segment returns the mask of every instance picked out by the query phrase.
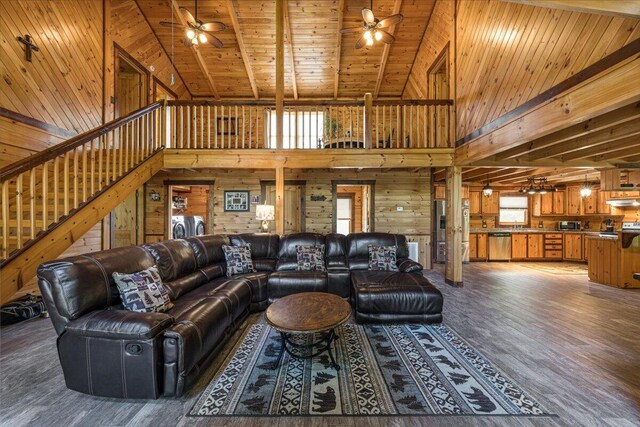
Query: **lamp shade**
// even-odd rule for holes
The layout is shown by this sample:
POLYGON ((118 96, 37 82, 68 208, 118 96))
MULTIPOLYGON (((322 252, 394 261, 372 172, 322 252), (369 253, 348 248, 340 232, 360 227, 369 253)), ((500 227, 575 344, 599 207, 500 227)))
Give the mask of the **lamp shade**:
POLYGON ((275 207, 272 205, 268 205, 264 204, 266 205, 256 205, 256 219, 259 220, 274 220, 275 218, 275 207))

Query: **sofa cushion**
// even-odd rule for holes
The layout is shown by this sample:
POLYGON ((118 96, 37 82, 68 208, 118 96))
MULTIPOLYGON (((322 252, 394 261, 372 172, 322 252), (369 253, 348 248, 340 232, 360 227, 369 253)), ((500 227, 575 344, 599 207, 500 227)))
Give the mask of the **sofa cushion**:
POLYGON ((276 265, 276 271, 298 271, 298 263, 297 246, 319 246, 325 244, 325 239, 322 234, 314 233, 294 233, 283 236, 280 240, 280 246, 278 252, 278 261, 276 265))
POLYGON ((116 272, 112 273, 121 297, 123 307, 127 310, 139 312, 163 312, 173 307, 167 291, 163 285, 157 268, 154 266, 142 271, 128 274, 116 272))
POLYGON ((196 260, 194 252, 189 243, 181 239, 176 239, 156 243, 143 245, 148 250, 155 260, 163 282, 169 282, 179 278, 183 277, 196 271, 196 260))
POLYGON ((274 271, 277 258, 280 238, 275 234, 260 233, 254 234, 249 233, 243 234, 229 235, 229 239, 232 246, 239 246, 247 244, 251 244, 252 250, 252 256, 254 263, 254 268, 258 271, 274 271))
POLYGON ((297 271, 326 271, 325 264, 325 245, 310 246, 308 245, 296 245, 297 257, 297 271))
POLYGON ((145 340, 153 338, 160 334, 169 326, 174 323, 174 318, 166 313, 138 313, 126 310, 97 310, 67 324, 66 331, 85 337, 91 337, 111 339, 118 339, 145 340))
POLYGON ((397 246, 387 246, 369 245, 369 270, 376 271, 376 270, 383 271, 399 271, 399 270, 396 264, 396 256, 397 246))
POLYGON ((226 260, 226 275, 229 277, 239 274, 255 272, 252 259, 251 244, 247 244, 242 246, 234 246, 222 245, 226 260))
POLYGON ((267 288, 269 273, 265 272, 253 272, 234 276, 234 279, 242 279, 246 280, 250 283, 251 287, 252 296, 251 301, 253 303, 258 303, 264 301, 266 301, 268 297, 267 288))
POLYGON ((418 274, 384 271, 353 271, 351 275, 353 300, 357 312, 375 314, 438 314, 442 312, 443 297, 441 293, 423 276, 418 274))
POLYGON ((408 247, 406 237, 398 234, 382 233, 355 233, 349 234, 346 238, 346 248, 349 270, 368 270, 369 266, 369 252, 368 245, 387 246, 397 246, 396 257, 398 261, 408 257, 408 247))
POLYGON ((218 235, 204 235, 191 237, 185 239, 192 248, 197 264, 197 268, 202 269, 212 264, 225 262, 225 256, 222 247, 224 245, 231 245, 228 236, 218 235))
POLYGON ((327 292, 327 273, 314 271, 310 272, 292 271, 284 271, 282 272, 275 272, 270 275, 268 281, 268 291, 269 301, 272 302, 280 298, 285 296, 302 292, 327 292))
POLYGON ((132 246, 103 251, 44 263, 38 269, 38 283, 48 310, 57 333, 62 334, 67 323, 91 311, 106 308, 120 302, 120 296, 112 275, 113 272, 132 273, 146 269, 154 265, 155 261, 148 251, 138 246, 132 246))

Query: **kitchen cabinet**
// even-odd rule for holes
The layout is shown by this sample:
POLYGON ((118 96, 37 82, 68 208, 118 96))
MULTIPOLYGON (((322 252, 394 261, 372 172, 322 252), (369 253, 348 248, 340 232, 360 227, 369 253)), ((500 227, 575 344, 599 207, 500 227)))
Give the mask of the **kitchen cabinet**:
POLYGON ((580 215, 591 215, 596 213, 598 205, 597 200, 598 196, 598 192, 596 189, 592 189, 591 195, 587 197, 581 197, 581 206, 580 215))
POLYGON ((578 233, 565 233, 563 241, 563 258, 566 260, 580 261, 583 260, 583 235, 578 233))
POLYGON ((481 214, 481 205, 482 191, 475 191, 471 190, 469 193, 469 211, 470 215, 477 215, 481 214))
POLYGON ((473 260, 479 260, 486 261, 488 255, 487 250, 487 233, 470 233, 469 239, 470 259, 473 260))
POLYGON ((611 212, 611 206, 606 203, 608 199, 608 192, 602 191, 598 191, 598 195, 597 212, 599 214, 610 214, 611 212))
POLYGON ((567 187, 567 215, 580 215, 581 210, 580 207, 581 203, 580 188, 578 187, 567 187))
POLYGON ((436 185, 434 189, 434 200, 445 200, 446 192, 446 187, 443 185, 436 185))
POLYGON ((588 261, 589 247, 589 240, 586 235, 583 235, 583 259, 584 261, 588 261))
POLYGON ((563 256, 563 235, 560 233, 544 233, 544 258, 548 260, 561 260, 563 256))
POLYGON ((527 259, 540 259, 544 258, 544 235, 540 233, 534 234, 527 234, 527 259))
POLYGON ((484 215, 499 215, 499 192, 494 191, 490 197, 485 197, 481 192, 481 213, 484 215))
POLYGON ((565 192, 560 190, 561 191, 551 192, 539 195, 534 195, 532 199, 533 212, 534 216, 556 216, 565 214, 565 192))
POLYGON ((511 236, 511 250, 512 248, 511 259, 514 260, 523 260, 527 258, 527 234, 521 233, 513 233, 511 236))

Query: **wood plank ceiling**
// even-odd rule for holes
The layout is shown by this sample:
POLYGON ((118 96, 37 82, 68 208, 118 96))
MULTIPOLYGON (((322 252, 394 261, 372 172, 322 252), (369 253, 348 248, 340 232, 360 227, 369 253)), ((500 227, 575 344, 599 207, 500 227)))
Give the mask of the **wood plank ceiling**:
MULTIPOLYGON (((306 98, 360 98, 367 92, 376 92, 379 97, 401 97, 436 0, 377 0, 372 3, 375 16, 382 18, 398 11, 405 16, 404 22, 390 29, 397 41, 386 49, 379 43, 369 48, 354 49, 358 34, 339 35, 339 27, 356 27, 362 24, 361 9, 370 5, 369 0, 285 0, 285 95, 287 99, 306 98)), ((173 50, 176 69, 184 81, 193 97, 215 97, 216 91, 221 98, 233 99, 246 98, 270 99, 275 97, 275 0, 198 0, 198 17, 204 21, 221 21, 229 28, 218 34, 225 46, 219 50, 209 45, 196 48, 203 63, 199 64, 195 49, 182 46, 183 31, 174 31, 173 50), (208 81, 204 69, 208 71, 215 88, 208 81)), ((171 3, 193 10, 193 0, 136 0, 164 48, 170 55, 172 51, 171 29, 159 25, 160 21, 171 21, 171 3)))

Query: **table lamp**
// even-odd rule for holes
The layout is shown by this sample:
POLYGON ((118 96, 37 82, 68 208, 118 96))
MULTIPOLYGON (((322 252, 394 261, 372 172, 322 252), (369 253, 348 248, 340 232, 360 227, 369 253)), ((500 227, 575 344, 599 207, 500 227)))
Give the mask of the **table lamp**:
POLYGON ((273 205, 269 205, 263 204, 265 205, 256 205, 256 219, 262 221, 261 228, 264 233, 269 232, 269 221, 275 220, 275 208, 273 205))

